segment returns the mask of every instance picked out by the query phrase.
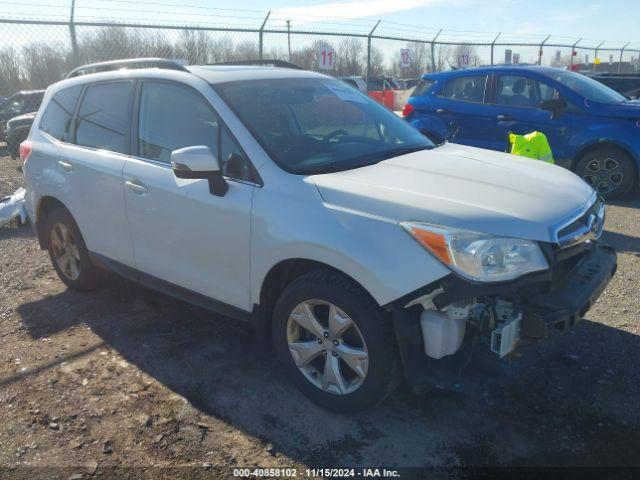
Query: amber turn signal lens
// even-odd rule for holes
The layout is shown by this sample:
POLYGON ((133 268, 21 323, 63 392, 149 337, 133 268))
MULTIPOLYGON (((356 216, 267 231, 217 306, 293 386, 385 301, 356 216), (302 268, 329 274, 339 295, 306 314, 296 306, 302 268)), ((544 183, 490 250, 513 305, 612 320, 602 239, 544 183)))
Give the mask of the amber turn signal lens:
POLYGON ((411 232, 415 239, 419 241, 423 246, 427 248, 446 265, 451 265, 452 262, 444 235, 420 229, 413 227, 415 228, 411 228, 411 232))

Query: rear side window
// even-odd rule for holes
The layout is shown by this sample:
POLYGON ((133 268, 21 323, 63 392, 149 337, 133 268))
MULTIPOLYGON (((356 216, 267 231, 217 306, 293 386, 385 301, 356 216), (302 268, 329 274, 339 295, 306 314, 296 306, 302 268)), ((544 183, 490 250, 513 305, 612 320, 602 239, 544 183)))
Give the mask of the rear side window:
POLYGON ((129 112, 132 87, 132 82, 112 82, 87 86, 78 114, 76 133, 76 144, 83 146, 108 150, 120 153, 125 153, 125 143, 126 133, 129 128, 129 112))
POLYGON ((219 121, 217 116, 206 100, 198 93, 187 87, 175 84, 155 82, 144 82, 140 102, 138 137, 138 157, 169 163, 171 162, 171 151, 185 147, 201 145, 208 146, 215 155, 218 150, 219 121))
POLYGON ((428 79, 421 79, 415 87, 411 95, 413 97, 421 96, 425 94, 435 82, 434 80, 428 79))
POLYGON ((43 114, 40 124, 40 129, 58 140, 69 143, 72 139, 71 121, 75 110, 78 99, 82 90, 82 86, 76 86, 61 90, 55 94, 47 105, 43 114))
POLYGON ((485 90, 487 82, 487 75, 477 75, 475 76, 466 76, 454 78, 448 81, 445 85, 440 95, 442 97, 462 101, 482 103, 484 99, 485 90))

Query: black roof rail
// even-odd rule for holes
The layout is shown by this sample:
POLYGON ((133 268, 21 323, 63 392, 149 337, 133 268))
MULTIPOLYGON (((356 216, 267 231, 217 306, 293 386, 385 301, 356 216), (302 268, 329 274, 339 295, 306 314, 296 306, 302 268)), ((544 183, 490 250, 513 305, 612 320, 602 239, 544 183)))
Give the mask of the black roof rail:
POLYGON ((94 63, 81 66, 74 69, 68 74, 66 78, 71 78, 87 74, 123 69, 157 68, 182 71, 186 71, 183 65, 176 61, 162 58, 134 58, 132 59, 127 59, 107 61, 94 63))
POLYGON ((280 68, 287 68, 299 70, 303 70, 303 68, 297 65, 287 61, 274 59, 264 59, 262 60, 246 60, 228 61, 211 64, 208 65, 213 66, 270 66, 280 68))

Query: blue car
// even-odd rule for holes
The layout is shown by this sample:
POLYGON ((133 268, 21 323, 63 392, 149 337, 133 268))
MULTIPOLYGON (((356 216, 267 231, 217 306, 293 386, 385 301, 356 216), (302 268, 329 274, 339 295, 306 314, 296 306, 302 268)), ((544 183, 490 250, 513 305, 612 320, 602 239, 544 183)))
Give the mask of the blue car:
POLYGON ((640 102, 630 100, 606 86, 581 74, 556 68, 529 66, 475 68, 423 75, 403 111, 405 119, 435 143, 452 142, 505 152, 509 132, 523 134, 535 131, 543 132, 548 138, 556 163, 574 171, 606 198, 625 196, 637 184, 640 170, 640 102))

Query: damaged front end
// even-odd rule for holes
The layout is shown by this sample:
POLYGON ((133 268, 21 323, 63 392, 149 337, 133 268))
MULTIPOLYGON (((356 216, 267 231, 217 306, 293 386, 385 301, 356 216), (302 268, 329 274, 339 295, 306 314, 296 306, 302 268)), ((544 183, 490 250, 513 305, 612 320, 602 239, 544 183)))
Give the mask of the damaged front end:
POLYGON ((551 266, 547 271, 533 273, 510 281, 494 283, 475 283, 454 273, 395 303, 392 309, 396 334, 407 380, 412 385, 429 384, 447 388, 459 388, 464 370, 477 356, 491 352, 492 360, 509 359, 519 346, 565 332, 583 318, 605 288, 616 271, 616 254, 614 250, 593 240, 589 240, 566 247, 560 247, 549 244, 541 245, 551 266))

